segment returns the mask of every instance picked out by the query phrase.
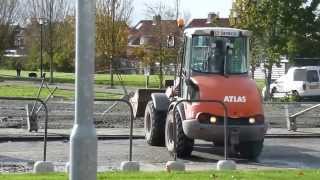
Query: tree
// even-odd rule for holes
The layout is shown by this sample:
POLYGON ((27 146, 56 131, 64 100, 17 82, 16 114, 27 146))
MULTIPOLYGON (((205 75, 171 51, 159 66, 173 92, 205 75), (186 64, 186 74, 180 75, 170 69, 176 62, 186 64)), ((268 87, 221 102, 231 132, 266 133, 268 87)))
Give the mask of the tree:
POLYGON ((249 56, 251 61, 250 62, 252 79, 254 79, 254 72, 259 61, 258 59, 261 54, 261 51, 262 47, 260 46, 259 39, 261 39, 263 32, 262 33, 262 28, 257 20, 258 20, 257 8, 256 7, 256 2, 252 3, 252 1, 248 0, 237 0, 233 2, 232 8, 229 19, 230 19, 230 24, 235 27, 244 29, 248 29, 252 31, 253 33, 250 39, 250 52, 249 56))
MULTIPOLYGON (((289 0, 281 0, 283 1, 275 0, 234 0, 233 9, 231 16, 236 18, 235 25, 237 27, 249 29, 253 32, 253 37, 254 43, 252 48, 258 48, 253 53, 258 53, 258 56, 265 58, 264 64, 266 71, 266 99, 270 98, 269 97, 272 69, 272 65, 279 63, 281 55, 285 55, 291 58, 296 56, 300 46, 297 40, 301 34, 306 35, 306 29, 310 29, 310 24, 305 22, 314 22, 318 19, 314 18, 309 7, 314 10, 318 6, 319 2, 318 0, 313 0, 310 6, 307 5, 305 0, 297 0, 293 1, 289 0), (302 19, 304 22, 299 23, 302 19), (309 16, 305 17, 307 13, 309 16)), ((312 32, 316 35, 317 31, 312 32)), ((312 41, 308 40, 309 44, 312 41)))
POLYGON ((111 77, 111 86, 113 86, 113 68, 117 65, 117 61, 113 60, 126 56, 126 50, 128 34, 128 25, 133 8, 132 1, 128 0, 97 0, 97 16, 96 20, 97 34, 97 54, 101 56, 105 59, 105 67, 109 66, 110 73, 111 77))
MULTIPOLYGON (((25 17, 30 17, 34 20, 30 22, 37 26, 39 19, 42 19, 44 23, 44 43, 45 51, 44 56, 45 54, 45 58, 50 60, 44 62, 45 66, 49 66, 50 72, 50 82, 53 82, 53 73, 54 65, 55 59, 54 61, 55 54, 60 53, 65 53, 64 50, 59 47, 62 43, 58 41, 65 39, 65 38, 70 39, 66 36, 70 35, 61 33, 62 28, 65 24, 64 22, 67 17, 71 15, 72 6, 69 0, 28 0, 24 2, 23 0, 25 9, 25 17), (63 51, 57 51, 61 49, 63 51), (63 36, 63 38, 60 37, 63 36)), ((37 42, 31 42, 31 44, 35 44, 37 42)), ((32 46, 35 47, 37 46, 32 46)))
POLYGON ((296 10, 296 14, 300 16, 293 16, 295 23, 291 31, 295 32, 289 37, 289 39, 287 43, 288 47, 288 55, 290 59, 294 59, 296 57, 320 57, 320 53, 318 49, 320 49, 320 17, 319 8, 320 0, 313 0, 309 1, 309 5, 305 4, 303 6, 296 10))

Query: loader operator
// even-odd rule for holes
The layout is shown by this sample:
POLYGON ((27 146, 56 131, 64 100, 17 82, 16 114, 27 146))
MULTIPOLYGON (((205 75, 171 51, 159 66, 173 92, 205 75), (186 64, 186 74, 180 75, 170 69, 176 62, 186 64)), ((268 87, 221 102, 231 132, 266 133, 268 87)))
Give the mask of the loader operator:
POLYGON ((215 41, 215 46, 213 52, 208 58, 208 72, 215 73, 222 73, 224 70, 224 43, 223 41, 218 39, 218 40, 215 41))

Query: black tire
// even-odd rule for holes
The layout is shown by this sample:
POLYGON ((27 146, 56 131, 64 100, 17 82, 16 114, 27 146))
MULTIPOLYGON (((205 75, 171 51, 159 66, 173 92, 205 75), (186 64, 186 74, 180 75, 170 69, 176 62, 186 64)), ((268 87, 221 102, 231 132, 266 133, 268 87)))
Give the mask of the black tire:
MULTIPOLYGON (((176 141, 176 149, 177 157, 179 158, 183 158, 190 157, 192 152, 194 143, 194 139, 191 139, 186 136, 183 131, 182 122, 181 118, 178 112, 175 113, 175 114, 177 125, 176 133, 177 137, 176 141)), ((171 155, 174 155, 174 137, 173 114, 172 110, 168 113, 167 117, 165 131, 165 143, 168 150, 171 155)))
POLYGON ((238 146, 238 150, 240 154, 241 157, 244 158, 251 160, 256 160, 262 151, 263 147, 263 140, 260 141, 255 141, 245 142, 241 142, 238 146))
POLYGON ((164 146, 165 144, 165 136, 164 134, 165 128, 166 112, 157 112, 154 107, 154 105, 152 101, 149 101, 146 107, 144 119, 145 138, 148 144, 154 146, 164 146))
POLYGON ((292 99, 295 101, 301 101, 302 98, 301 97, 297 91, 295 90, 293 91, 292 92, 292 99))
POLYGON ((223 147, 224 146, 224 142, 218 141, 217 142, 213 142, 213 145, 217 147, 223 147))

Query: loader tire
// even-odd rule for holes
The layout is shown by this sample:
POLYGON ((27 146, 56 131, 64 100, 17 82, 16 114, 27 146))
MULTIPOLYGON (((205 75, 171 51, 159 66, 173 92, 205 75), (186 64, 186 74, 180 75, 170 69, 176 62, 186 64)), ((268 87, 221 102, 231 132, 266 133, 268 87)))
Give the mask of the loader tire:
POLYGON ((238 146, 238 150, 240 154, 241 157, 250 160, 256 160, 260 154, 263 148, 263 140, 259 141, 255 141, 245 142, 241 142, 238 146))
POLYGON ((152 146, 164 146, 165 142, 165 134, 164 136, 165 126, 166 112, 157 112, 154 107, 154 105, 152 101, 149 101, 146 107, 144 119, 145 138, 148 144, 152 146))
MULTIPOLYGON (((182 120, 179 113, 177 112, 176 111, 175 116, 177 125, 176 134, 177 138, 176 139, 176 154, 178 158, 183 158, 190 157, 192 152, 194 143, 194 139, 189 138, 184 134, 182 124, 182 120)), ((167 117, 165 131, 165 140, 166 146, 168 150, 171 155, 174 155, 174 133, 173 116, 173 112, 172 110, 168 113, 167 117)))

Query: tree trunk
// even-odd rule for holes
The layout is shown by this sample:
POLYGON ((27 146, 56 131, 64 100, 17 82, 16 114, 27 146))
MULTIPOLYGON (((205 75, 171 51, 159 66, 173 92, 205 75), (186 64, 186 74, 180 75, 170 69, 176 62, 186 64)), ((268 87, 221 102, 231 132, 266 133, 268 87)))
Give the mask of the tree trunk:
POLYGON ((265 71, 266 82, 266 86, 265 99, 266 101, 270 100, 271 97, 270 92, 270 87, 272 75, 272 65, 270 65, 267 67, 267 71, 265 71))
POLYGON ((255 69, 255 65, 252 65, 251 68, 251 76, 254 81, 254 77, 255 78, 254 74, 256 67, 255 69))

